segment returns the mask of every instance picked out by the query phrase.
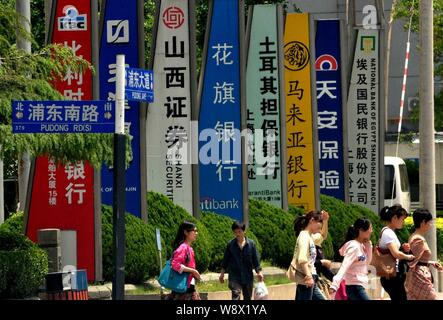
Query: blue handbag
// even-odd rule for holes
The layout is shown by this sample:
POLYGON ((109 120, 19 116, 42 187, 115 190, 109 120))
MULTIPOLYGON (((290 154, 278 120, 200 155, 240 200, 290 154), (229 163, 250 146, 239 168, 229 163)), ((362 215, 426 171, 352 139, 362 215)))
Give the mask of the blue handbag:
POLYGON ((165 266, 161 271, 159 276, 158 281, 162 286, 176 292, 181 293, 185 293, 188 289, 187 285, 189 273, 185 272, 181 273, 181 274, 172 269, 170 260, 167 260, 165 266))

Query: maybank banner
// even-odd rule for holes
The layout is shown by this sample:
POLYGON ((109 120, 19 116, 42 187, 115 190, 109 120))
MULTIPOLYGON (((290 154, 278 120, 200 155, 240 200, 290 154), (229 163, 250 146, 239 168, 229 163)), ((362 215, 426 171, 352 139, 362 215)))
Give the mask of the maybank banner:
POLYGON ((165 195, 176 204, 184 208, 190 213, 194 213, 193 202, 193 183, 191 157, 191 116, 194 111, 192 107, 196 102, 192 100, 191 90, 196 90, 196 81, 191 71, 196 65, 190 63, 195 61, 195 56, 191 58, 190 43, 190 29, 194 29, 195 23, 191 20, 189 0, 163 0, 159 6, 156 24, 157 34, 153 48, 155 52, 153 66, 155 83, 154 90, 154 102, 149 104, 147 120, 147 182, 148 190, 156 191, 165 195))
POLYGON ((340 20, 317 20, 315 51, 316 53, 315 59, 316 81, 317 110, 318 143, 318 152, 320 164, 319 176, 321 193, 345 201, 345 188, 347 188, 344 177, 343 134, 343 108, 341 76, 340 31, 340 20))
MULTIPOLYGON (((103 1, 103 5, 101 13, 100 66, 99 70, 100 80, 100 98, 103 100, 115 100, 116 68, 116 54, 125 54, 125 63, 127 67, 135 68, 139 67, 139 58, 143 56, 143 48, 140 48, 138 39, 145 35, 139 35, 139 24, 144 25, 139 16, 139 0, 135 1, 115 0, 103 1)), ((141 176, 140 129, 140 106, 138 102, 132 101, 125 101, 125 131, 130 135, 133 157, 126 171, 126 211, 138 217, 142 217, 141 206, 141 201, 145 201, 145 195, 142 196, 141 176)), ((113 205, 113 169, 103 165, 102 174, 102 203, 109 205, 113 205)))
POLYGON ((246 90, 247 90, 247 126, 251 134, 248 138, 248 145, 251 152, 248 164, 248 197, 266 201, 278 207, 283 208, 282 175, 286 171, 281 169, 286 165, 282 162, 281 150, 281 113, 286 111, 281 109, 282 100, 280 96, 281 92, 280 71, 281 73, 279 54, 282 49, 278 36, 278 15, 279 11, 277 5, 257 5, 252 7, 252 18, 250 18, 249 35, 246 90))
POLYGON ((353 63, 350 86, 348 94, 347 113, 348 118, 349 188, 349 202, 365 206, 378 214, 380 203, 379 181, 380 159, 379 144, 381 143, 379 131, 379 39, 378 30, 372 29, 359 29, 357 38, 353 63))
POLYGON ((242 61, 240 43, 244 37, 240 30, 244 29, 240 24, 239 10, 243 5, 243 1, 233 0, 215 0, 210 3, 212 9, 208 18, 210 22, 209 27, 206 31, 210 33, 205 48, 203 64, 203 76, 200 82, 202 86, 199 93, 200 97, 199 130, 199 143, 200 209, 204 211, 211 211, 228 216, 234 219, 243 220, 244 216, 243 184, 248 182, 243 180, 241 130, 241 81, 240 77, 242 61))
POLYGON ((316 200, 319 196, 315 186, 315 180, 318 176, 315 172, 315 160, 314 149, 315 145, 314 136, 313 112, 311 90, 311 61, 309 23, 309 14, 303 14, 293 13, 286 16, 284 43, 286 106, 286 138, 288 189, 288 204, 302 207, 307 211, 316 209, 316 200))

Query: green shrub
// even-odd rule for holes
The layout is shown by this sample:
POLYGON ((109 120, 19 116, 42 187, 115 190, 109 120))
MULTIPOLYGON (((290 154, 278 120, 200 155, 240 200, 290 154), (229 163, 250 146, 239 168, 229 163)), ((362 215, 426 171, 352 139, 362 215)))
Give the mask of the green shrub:
MULTIPOLYGON (((140 283, 144 280, 159 273, 159 266, 156 246, 155 231, 152 226, 144 224, 142 220, 130 214, 125 214, 125 283, 140 283)), ((108 206, 102 206, 102 225, 103 271, 103 276, 105 280, 112 281, 114 272, 113 267, 113 220, 112 207, 108 206)))
MULTIPOLYGON (((210 256, 210 261, 209 268, 211 271, 215 271, 219 272, 221 268, 221 263, 223 259, 225 249, 228 242, 234 238, 231 228, 232 224, 235 221, 229 217, 217 214, 210 212, 202 212, 201 217, 201 221, 205 226, 210 233, 211 243, 212 241, 210 256)), ((262 249, 259 241, 252 231, 248 228, 246 231, 246 236, 253 240, 256 244, 260 257, 261 255, 262 249)))
POLYGON ((198 271, 201 273, 207 270, 210 262, 211 244, 210 234, 204 224, 195 218, 183 208, 173 203, 170 199, 163 195, 153 192, 148 192, 147 208, 148 214, 148 224, 153 226, 155 228, 159 228, 161 232, 161 236, 165 243, 163 256, 169 258, 170 258, 174 249, 173 247, 173 243, 180 224, 185 220, 187 220, 196 224, 198 231, 197 239, 192 245, 195 253, 195 257, 198 271))
POLYGON ((5 220, 3 224, 0 225, 0 230, 5 230, 16 233, 23 233, 23 219, 24 217, 23 212, 18 212, 13 214, 9 217, 9 218, 5 220))
POLYGON ((48 271, 48 260, 46 252, 41 249, 31 241, 24 235, 1 229, 0 232, 0 299, 11 298, 16 299, 29 297, 37 294, 40 286, 44 284, 45 276, 48 271))
POLYGON ((273 264, 284 268, 288 267, 292 258, 295 242, 295 237, 293 229, 293 224, 294 218, 293 214, 288 213, 281 209, 273 206, 263 201, 253 199, 249 199, 249 211, 250 229, 257 237, 262 247, 262 259, 265 259, 269 261, 273 264))

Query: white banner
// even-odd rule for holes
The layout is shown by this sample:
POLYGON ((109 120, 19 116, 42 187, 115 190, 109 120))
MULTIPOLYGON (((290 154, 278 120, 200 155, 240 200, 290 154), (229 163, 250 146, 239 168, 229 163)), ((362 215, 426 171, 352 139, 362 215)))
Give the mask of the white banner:
POLYGON ((192 169, 190 158, 191 87, 189 37, 189 14, 188 1, 180 0, 162 0, 157 23, 158 27, 153 68, 154 74, 154 102, 149 105, 147 123, 147 181, 148 191, 154 191, 164 194, 176 204, 181 206, 193 214, 192 169))
POLYGON ((365 30, 361 29, 358 34, 348 97, 348 118, 349 178, 349 197, 351 203, 362 205, 378 213, 380 200, 379 183, 380 154, 378 145, 384 142, 380 139, 379 130, 379 62, 379 37, 378 30, 373 29, 365 30))

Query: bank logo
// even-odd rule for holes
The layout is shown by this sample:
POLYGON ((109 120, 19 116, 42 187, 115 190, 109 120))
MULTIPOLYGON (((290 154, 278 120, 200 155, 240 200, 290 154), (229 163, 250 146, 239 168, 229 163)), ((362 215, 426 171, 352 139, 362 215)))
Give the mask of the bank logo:
POLYGON ((129 43, 129 21, 127 20, 108 20, 107 23, 107 43, 129 43))
POLYGON ((307 47, 302 43, 297 41, 292 41, 294 42, 287 43, 284 48, 284 53, 285 67, 290 70, 295 71, 299 71, 305 68, 309 61, 310 57, 309 51, 307 47))
POLYGON ((163 22, 165 26, 171 29, 175 29, 180 28, 183 24, 185 20, 185 17, 183 12, 179 7, 173 6, 166 9, 163 14, 163 22))
POLYGON ((87 14, 82 14, 81 16, 75 6, 68 5, 63 8, 62 12, 65 16, 58 18, 58 31, 83 31, 87 30, 87 14))
POLYGON ((376 49, 376 37, 374 36, 362 36, 360 40, 360 49, 361 51, 369 53, 375 51, 376 49))
POLYGON ((316 71, 334 71, 338 70, 338 65, 337 60, 333 56, 328 54, 324 54, 317 58, 316 62, 315 63, 315 67, 316 71))

